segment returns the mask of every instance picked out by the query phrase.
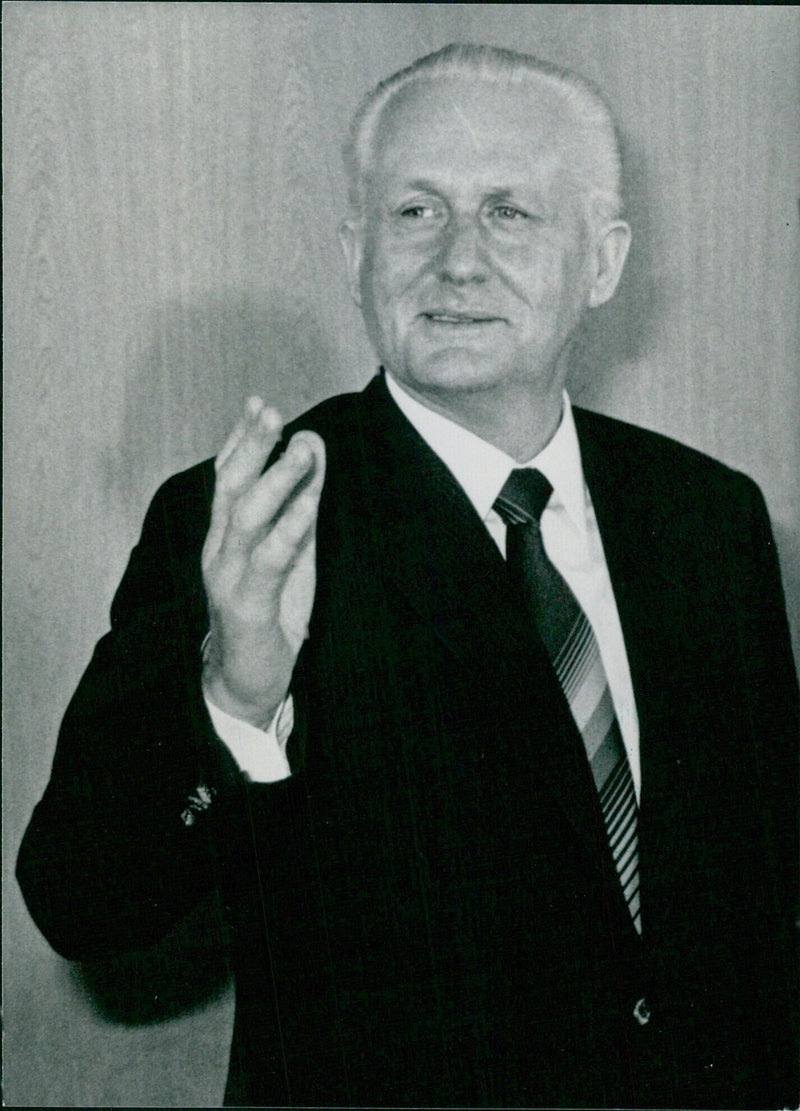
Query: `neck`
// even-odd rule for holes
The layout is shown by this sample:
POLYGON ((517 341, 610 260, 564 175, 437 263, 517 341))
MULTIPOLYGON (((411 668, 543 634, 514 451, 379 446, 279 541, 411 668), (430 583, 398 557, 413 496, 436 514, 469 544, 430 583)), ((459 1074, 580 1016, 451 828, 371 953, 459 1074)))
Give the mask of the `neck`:
POLYGON ((519 463, 527 462, 540 452, 552 438, 560 423, 563 410, 563 401, 560 389, 543 395, 533 393, 528 385, 510 396, 507 388, 499 398, 492 389, 471 391, 431 390, 421 391, 404 382, 399 386, 423 405, 449 419, 496 447, 519 463))

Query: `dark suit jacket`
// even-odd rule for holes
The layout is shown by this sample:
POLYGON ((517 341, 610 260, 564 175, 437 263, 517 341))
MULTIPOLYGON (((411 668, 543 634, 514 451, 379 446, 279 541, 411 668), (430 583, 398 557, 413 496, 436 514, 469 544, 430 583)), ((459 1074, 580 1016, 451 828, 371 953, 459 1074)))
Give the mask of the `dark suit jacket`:
POLYGON ((540 643, 511 600, 503 561, 460 487, 395 407, 379 378, 361 394, 332 398, 296 423, 319 431, 328 446, 328 472, 318 525, 318 587, 309 633, 292 680, 297 722, 288 746, 293 777, 274 785, 248 784, 213 731, 200 692, 200 646, 208 625, 199 561, 214 485, 210 462, 171 479, 155 497, 113 605, 111 631, 99 644, 64 719, 51 781, 23 842, 17 871, 32 915, 58 951, 72 958, 144 943, 166 932, 213 884, 221 884, 234 941, 238 997, 227 1102, 336 1105, 771 1107, 798 1104, 792 918, 797 895, 797 694, 775 551, 762 498, 751 480, 663 437, 576 409, 581 449, 625 636, 641 727, 640 860, 644 933, 640 940, 622 903, 582 742, 540 643))

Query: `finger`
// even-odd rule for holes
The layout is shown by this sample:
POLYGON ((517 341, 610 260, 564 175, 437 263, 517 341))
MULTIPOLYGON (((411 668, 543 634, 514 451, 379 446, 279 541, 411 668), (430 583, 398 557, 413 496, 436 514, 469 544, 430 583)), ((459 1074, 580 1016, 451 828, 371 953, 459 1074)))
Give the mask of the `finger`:
POLYGON ((264 409, 264 402, 258 396, 252 396, 247 400, 243 413, 214 462, 216 474, 214 496, 212 501, 210 526, 204 543, 203 556, 204 565, 217 555, 226 529, 232 493, 226 486, 225 476, 229 469, 227 465, 247 433, 258 419, 264 409))
POLYGON ((215 467, 217 471, 225 463, 241 440, 247 426, 248 419, 254 419, 265 405, 258 396, 251 396, 246 402, 244 414, 237 423, 215 460, 215 467))
POLYGON ((232 436, 226 448, 230 445, 230 449, 217 464, 217 490, 225 497, 239 492, 258 478, 270 453, 278 440, 283 426, 282 418, 275 408, 264 406, 259 399, 251 399, 245 414, 243 430, 238 437, 232 436))
POLYGON ((324 482, 326 466, 326 454, 324 441, 318 434, 308 430, 302 430, 294 434, 289 443, 289 449, 298 444, 306 445, 312 453, 313 459, 313 465, 306 489, 318 496, 321 491, 324 482))
POLYGON ((251 398, 247 404, 241 430, 235 430, 224 449, 222 463, 217 463, 217 470, 214 497, 212 502, 210 526, 205 551, 212 556, 218 551, 227 528, 230 509, 234 499, 256 481, 276 443, 282 429, 282 419, 276 409, 265 407, 259 398, 251 398))
POLYGON ((239 496, 231 510, 222 547, 234 548, 239 552, 253 547, 287 507, 293 498, 313 482, 313 496, 318 498, 321 482, 314 475, 317 455, 306 438, 293 437, 292 441, 284 454, 246 491, 239 496))
POLYGON ((320 496, 306 490, 291 501, 264 538, 255 547, 252 554, 252 566, 257 573, 264 575, 264 583, 275 595, 280 593, 284 579, 292 569, 314 535, 320 496))

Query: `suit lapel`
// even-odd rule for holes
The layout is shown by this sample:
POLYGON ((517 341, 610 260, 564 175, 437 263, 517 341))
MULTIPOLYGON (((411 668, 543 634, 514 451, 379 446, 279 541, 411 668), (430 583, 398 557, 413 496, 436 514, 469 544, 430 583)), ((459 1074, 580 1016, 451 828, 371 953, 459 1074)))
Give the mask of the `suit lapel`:
POLYGON ((394 404, 381 378, 374 380, 365 392, 365 423, 362 441, 366 452, 366 495, 370 500, 369 512, 382 539, 382 566, 388 587, 399 592, 420 616, 433 625, 438 636, 463 663, 481 673, 491 669, 508 698, 526 720, 537 773, 589 850, 596 855, 599 810, 583 743, 541 642, 512 599, 504 561, 462 488, 394 404))

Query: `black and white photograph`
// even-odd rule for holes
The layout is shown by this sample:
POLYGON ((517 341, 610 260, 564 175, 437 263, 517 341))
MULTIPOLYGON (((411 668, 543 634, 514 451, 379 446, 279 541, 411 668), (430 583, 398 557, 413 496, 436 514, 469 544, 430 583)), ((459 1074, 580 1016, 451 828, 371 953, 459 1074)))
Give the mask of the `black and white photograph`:
POLYGON ((3 3, 3 919, 4 1105, 26 1107, 527 1108, 783 1109, 800 1106, 798 1010, 800 531, 800 29, 796 8, 746 5, 20 2, 3 3))

